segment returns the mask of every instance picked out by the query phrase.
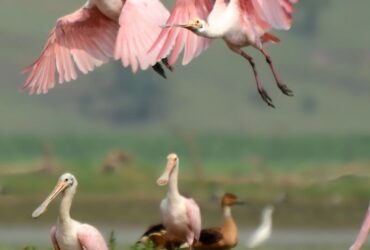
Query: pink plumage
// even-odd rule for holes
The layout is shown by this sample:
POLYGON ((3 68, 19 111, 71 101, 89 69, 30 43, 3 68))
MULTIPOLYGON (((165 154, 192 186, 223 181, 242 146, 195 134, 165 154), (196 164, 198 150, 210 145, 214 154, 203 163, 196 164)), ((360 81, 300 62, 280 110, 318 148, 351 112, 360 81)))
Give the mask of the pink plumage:
POLYGON ((160 26, 167 20, 169 13, 159 0, 111 0, 93 1, 89 0, 83 7, 71 14, 59 18, 56 25, 50 33, 43 51, 38 59, 23 71, 29 74, 22 89, 28 89, 30 93, 47 93, 49 89, 54 88, 56 81, 55 76, 57 72, 59 84, 77 79, 77 69, 85 74, 104 64, 113 56, 117 59, 122 59, 123 66, 127 67, 131 65, 132 71, 135 72, 140 68, 144 70, 157 63, 156 57, 159 52, 158 50, 148 53, 150 48, 161 31, 160 26))
POLYGON ((189 228, 194 232, 194 236, 196 240, 199 240, 201 229, 201 215, 199 207, 195 201, 193 199, 189 198, 188 198, 186 202, 186 209, 189 222, 189 228))
POLYGON ((350 250, 360 250, 363 245, 365 242, 370 229, 370 206, 369 206, 365 217, 363 222, 359 233, 354 243, 350 248, 350 250))

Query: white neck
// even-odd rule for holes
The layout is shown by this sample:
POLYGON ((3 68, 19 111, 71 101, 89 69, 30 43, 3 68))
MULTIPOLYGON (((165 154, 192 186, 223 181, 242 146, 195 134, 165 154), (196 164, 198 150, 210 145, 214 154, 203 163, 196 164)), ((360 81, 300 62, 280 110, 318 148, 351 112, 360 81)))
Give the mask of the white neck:
POLYGON ((169 180, 169 188, 167 196, 170 198, 176 198, 180 196, 178 188, 178 177, 179 167, 179 163, 177 162, 176 166, 175 166, 170 175, 169 180))
POLYGON ((194 31, 196 34, 204 37, 213 39, 216 38, 222 38, 224 34, 222 33, 220 29, 214 29, 206 23, 202 29, 194 31))
POLYGON ((65 192, 61 201, 59 212, 58 222, 62 224, 63 224, 71 220, 70 214, 70 210, 73 198, 75 193, 74 190, 69 190, 65 192))
POLYGON ((229 206, 224 206, 223 208, 224 218, 228 218, 232 217, 231 211, 231 207, 229 206))

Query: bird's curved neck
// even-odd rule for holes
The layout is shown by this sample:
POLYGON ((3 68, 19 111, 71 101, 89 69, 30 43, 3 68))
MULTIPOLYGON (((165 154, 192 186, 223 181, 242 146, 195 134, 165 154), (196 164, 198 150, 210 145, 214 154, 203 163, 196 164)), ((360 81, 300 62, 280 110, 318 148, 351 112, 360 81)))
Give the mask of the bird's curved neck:
POLYGON ((62 224, 67 222, 71 220, 70 214, 70 210, 72 203, 73 198, 74 196, 74 192, 67 192, 69 193, 65 193, 61 201, 59 212, 58 222, 62 224))
POLYGON ((168 197, 171 198, 175 198, 179 196, 180 196, 178 188, 178 178, 179 164, 177 164, 172 171, 172 172, 169 179, 169 184, 168 197))
POLYGON ((262 218, 262 220, 261 224, 265 226, 270 226, 272 225, 272 221, 271 214, 264 214, 262 218))
POLYGON ((230 218, 232 218, 231 207, 229 206, 224 206, 223 209, 223 214, 225 219, 230 218))
POLYGON ((207 24, 205 24, 205 27, 201 30, 196 31, 195 33, 201 36, 212 39, 219 38, 223 37, 224 34, 222 33, 220 29, 215 29, 211 26, 207 24))

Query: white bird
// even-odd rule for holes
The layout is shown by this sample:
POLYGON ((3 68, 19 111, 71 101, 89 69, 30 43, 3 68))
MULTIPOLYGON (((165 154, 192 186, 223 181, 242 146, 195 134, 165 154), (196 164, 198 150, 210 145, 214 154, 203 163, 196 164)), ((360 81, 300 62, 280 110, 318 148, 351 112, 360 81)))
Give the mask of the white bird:
POLYGON ((166 228, 168 237, 170 241, 183 243, 184 242, 188 243, 191 250, 194 240, 199 240, 201 228, 201 216, 199 207, 193 199, 184 197, 179 192, 178 185, 179 160, 177 154, 169 154, 167 157, 167 164, 164 172, 157 181, 157 184, 161 186, 169 184, 168 192, 166 198, 161 201, 160 208, 162 222, 166 228))
POLYGON ((45 212, 49 204, 61 193, 62 195, 62 200, 60 205, 59 214, 56 226, 53 226, 51 230, 51 239, 55 250, 109 250, 103 237, 97 229, 90 225, 81 223, 75 220, 70 217, 70 209, 75 192, 78 184, 76 179, 71 173, 66 173, 61 175, 54 189, 41 205, 32 213, 32 217, 36 218, 45 212))
POLYGON ((161 32, 152 48, 161 49, 157 59, 161 59, 171 53, 169 57, 169 64, 172 65, 177 59, 182 49, 184 48, 184 57, 183 64, 186 64, 207 49, 210 45, 210 39, 223 39, 230 50, 246 59, 252 67, 258 91, 262 98, 269 106, 274 107, 272 100, 264 88, 257 72, 255 61, 252 56, 243 51, 243 47, 252 46, 261 52, 265 58, 273 74, 276 84, 285 95, 292 96, 293 92, 282 82, 272 62, 271 58, 263 46, 263 43, 270 42, 276 43, 281 40, 270 32, 271 28, 288 30, 291 26, 292 20, 293 4, 299 0, 177 0, 169 18, 163 28, 170 28, 161 32), (182 31, 175 27, 186 28, 182 31), (190 35, 190 31, 199 36, 190 35))
POLYGON ((258 228, 254 231, 250 237, 246 242, 246 247, 251 249, 259 246, 270 238, 272 229, 272 214, 274 209, 273 206, 268 206, 263 209, 261 219, 261 223, 258 228))

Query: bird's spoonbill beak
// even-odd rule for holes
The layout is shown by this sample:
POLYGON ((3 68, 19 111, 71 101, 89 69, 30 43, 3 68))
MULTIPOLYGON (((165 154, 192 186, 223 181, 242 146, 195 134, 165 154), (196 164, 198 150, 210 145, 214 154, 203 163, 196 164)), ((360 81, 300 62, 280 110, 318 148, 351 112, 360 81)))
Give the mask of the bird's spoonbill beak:
POLYGON ((177 159, 171 158, 169 157, 166 165, 165 170, 162 175, 158 178, 157 183, 160 187, 161 186, 167 185, 168 182, 171 174, 173 170, 176 166, 177 162, 176 164, 177 159))
POLYGON ((66 189, 69 185, 67 182, 62 181, 58 181, 57 185, 55 187, 48 197, 46 198, 38 208, 36 208, 32 214, 32 218, 36 218, 38 217, 46 211, 48 206, 58 195, 60 193, 66 189))
POLYGON ((186 23, 188 24, 175 24, 165 25, 159 26, 163 29, 173 28, 178 27, 183 28, 192 29, 194 28, 192 24, 190 23, 186 23))

